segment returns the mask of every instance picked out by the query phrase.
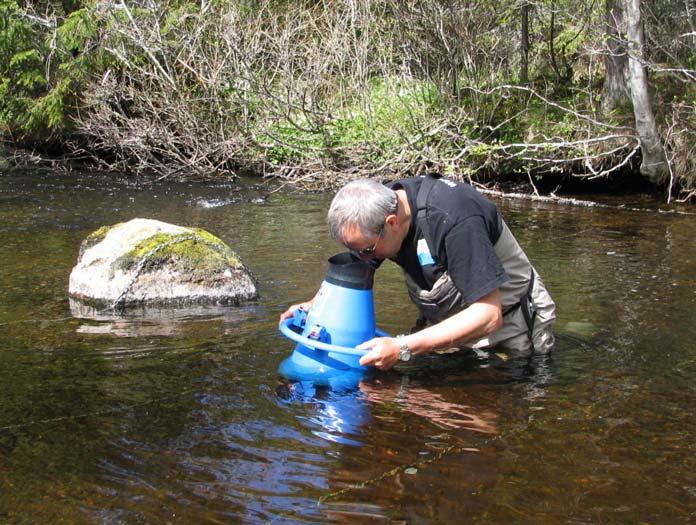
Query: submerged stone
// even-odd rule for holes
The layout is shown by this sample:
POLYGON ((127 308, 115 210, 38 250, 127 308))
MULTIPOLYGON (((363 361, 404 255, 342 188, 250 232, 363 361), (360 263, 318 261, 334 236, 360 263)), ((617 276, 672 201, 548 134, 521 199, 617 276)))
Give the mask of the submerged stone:
POLYGON ((179 226, 149 219, 134 219, 125 223, 102 227, 91 233, 82 243, 77 264, 72 270, 69 281, 69 293, 72 297, 89 303, 117 307, 136 304, 155 305, 238 304, 258 298, 258 291, 255 279, 233 250, 217 237, 204 230, 179 226))
POLYGON ((582 337, 589 338, 596 336, 599 332, 599 328, 594 324, 590 322, 574 321, 570 321, 565 323, 562 327, 563 331, 571 333, 582 337))

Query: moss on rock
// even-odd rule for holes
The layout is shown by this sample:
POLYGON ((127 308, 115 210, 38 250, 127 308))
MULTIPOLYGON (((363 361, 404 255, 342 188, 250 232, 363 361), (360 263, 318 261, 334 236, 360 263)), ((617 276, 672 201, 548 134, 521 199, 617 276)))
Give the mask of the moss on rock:
POLYGON ((187 232, 174 234, 158 233, 139 242, 134 248, 122 256, 114 264, 125 271, 129 270, 146 258, 145 269, 154 269, 173 262, 173 267, 178 270, 195 274, 201 272, 207 274, 223 271, 229 268, 234 269, 240 269, 244 267, 236 253, 217 237, 201 229, 191 229, 187 232))

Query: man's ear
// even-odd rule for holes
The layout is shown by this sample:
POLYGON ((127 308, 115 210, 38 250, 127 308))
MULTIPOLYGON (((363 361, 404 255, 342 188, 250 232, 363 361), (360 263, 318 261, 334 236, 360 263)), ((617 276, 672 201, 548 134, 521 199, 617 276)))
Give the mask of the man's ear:
POLYGON ((390 214, 385 218, 385 222, 390 228, 394 229, 398 224, 398 218, 396 214, 390 214))

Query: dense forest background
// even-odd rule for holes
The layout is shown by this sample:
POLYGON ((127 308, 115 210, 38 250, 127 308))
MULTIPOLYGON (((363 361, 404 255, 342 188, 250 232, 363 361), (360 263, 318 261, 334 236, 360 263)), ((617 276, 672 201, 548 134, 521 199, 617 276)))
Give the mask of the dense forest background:
POLYGON ((7 144, 32 152, 21 159, 59 158, 89 162, 100 168, 135 173, 151 170, 164 176, 193 177, 249 171, 277 176, 308 187, 328 187, 358 176, 387 177, 429 169, 476 181, 492 181, 512 174, 534 185, 560 174, 586 180, 641 174, 672 201, 696 199, 696 159, 693 154, 696 131, 696 0, 469 0, 409 0, 237 1, 104 1, 76 0, 24 2, 0 0, 0 138, 7 144))

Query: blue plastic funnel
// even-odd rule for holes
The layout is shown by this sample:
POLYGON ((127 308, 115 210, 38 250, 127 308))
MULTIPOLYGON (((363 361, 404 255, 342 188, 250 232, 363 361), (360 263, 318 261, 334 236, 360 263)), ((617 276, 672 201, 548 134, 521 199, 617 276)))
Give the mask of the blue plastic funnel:
POLYGON ((359 359, 367 351, 357 350, 356 346, 375 337, 389 335, 375 327, 373 288, 374 266, 353 257, 348 251, 330 257, 328 271, 309 312, 297 310, 294 317, 284 320, 279 327, 282 334, 298 343, 291 355, 280 364, 279 373, 285 377, 295 380, 311 380, 323 384, 349 385, 355 383, 355 377, 362 377, 369 368, 360 366, 359 359))

